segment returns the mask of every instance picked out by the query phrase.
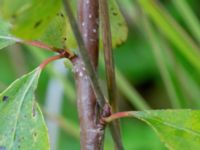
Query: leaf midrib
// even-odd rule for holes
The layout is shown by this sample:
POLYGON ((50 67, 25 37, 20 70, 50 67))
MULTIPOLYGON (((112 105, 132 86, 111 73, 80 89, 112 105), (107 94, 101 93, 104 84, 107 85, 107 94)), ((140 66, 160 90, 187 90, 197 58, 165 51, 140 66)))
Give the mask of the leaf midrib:
POLYGON ((20 105, 17 111, 16 116, 14 128, 11 142, 9 149, 11 149, 13 145, 14 141, 13 143, 15 137, 16 131, 17 126, 20 113, 21 108, 24 101, 24 99, 28 92, 33 82, 38 75, 38 73, 35 73, 29 82, 27 87, 26 90, 24 90, 23 96, 21 98, 19 102, 20 102, 20 105))
MULTIPOLYGON (((197 136, 200 137, 200 133, 194 130, 187 128, 183 127, 179 127, 175 125, 172 123, 167 122, 158 120, 159 119, 154 118, 150 118, 151 120, 156 121, 161 124, 162 124, 171 128, 174 128, 178 130, 181 130, 188 133, 192 133, 197 136)), ((151 124, 151 126, 155 127, 151 122, 146 119, 145 119, 141 117, 140 119, 142 119, 142 120, 147 122, 151 124)))

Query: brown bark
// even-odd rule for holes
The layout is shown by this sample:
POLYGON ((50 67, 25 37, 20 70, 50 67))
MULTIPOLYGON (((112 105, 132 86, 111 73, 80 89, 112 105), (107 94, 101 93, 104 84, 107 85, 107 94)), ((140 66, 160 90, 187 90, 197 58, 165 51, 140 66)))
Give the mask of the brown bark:
POLYGON ((80 133, 81 145, 81 149, 84 150, 98 150, 103 149, 103 143, 102 143, 104 135, 104 128, 99 122, 99 116, 96 98, 93 91, 88 77, 85 71, 84 65, 83 64, 81 60, 77 58, 76 60, 73 60, 74 64, 74 70, 76 79, 77 89, 77 102, 79 117, 81 131, 80 133))
POLYGON ((99 9, 98 0, 79 0, 78 3, 78 20, 80 31, 81 31, 85 46, 88 51, 90 58, 95 68, 97 68, 98 60, 98 54, 99 38, 98 34, 99 20, 99 9))
MULTIPOLYGON (((103 149, 104 127, 100 124, 99 119, 100 118, 99 114, 100 114, 98 105, 96 97, 90 83, 89 77, 87 75, 86 70, 83 64, 82 59, 76 57, 73 61, 74 65, 74 69, 77 87, 77 103, 79 115, 80 124, 81 132, 80 134, 81 138, 81 150, 90 150, 103 149)), ((79 26, 85 46, 88 51, 89 56, 92 63, 96 71, 98 62, 98 47, 99 43, 98 36, 98 29, 99 15, 98 17, 99 11, 98 0, 78 0, 78 20, 79 26)))

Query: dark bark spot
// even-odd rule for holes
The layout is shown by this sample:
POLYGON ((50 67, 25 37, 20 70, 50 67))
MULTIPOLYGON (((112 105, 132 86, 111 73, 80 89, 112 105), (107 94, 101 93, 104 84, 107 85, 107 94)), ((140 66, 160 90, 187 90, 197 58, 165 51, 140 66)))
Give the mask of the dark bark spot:
POLYGON ((0 150, 6 150, 6 147, 2 146, 0 146, 0 150))
POLYGON ((7 96, 3 96, 2 101, 5 101, 3 102, 8 101, 9 97, 7 96))
POLYGON ((42 22, 42 20, 37 21, 34 25, 34 28, 36 28, 40 26, 42 22))

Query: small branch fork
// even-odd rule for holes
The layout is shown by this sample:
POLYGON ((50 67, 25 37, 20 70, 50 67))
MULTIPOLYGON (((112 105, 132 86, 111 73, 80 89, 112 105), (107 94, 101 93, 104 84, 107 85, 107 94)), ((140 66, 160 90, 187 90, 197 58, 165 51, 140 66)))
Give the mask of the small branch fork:
MULTIPOLYGON (((67 58, 71 60, 71 61, 75 61, 73 60, 79 57, 78 56, 69 50, 63 49, 58 49, 50 46, 38 41, 25 41, 23 43, 37 47, 48 50, 59 53, 59 55, 54 56, 50 57, 44 61, 38 66, 42 69, 43 69, 50 63, 56 60, 62 59, 63 58, 67 58)), ((126 112, 120 112, 113 114, 112 113, 111 106, 107 103, 103 106, 102 111, 102 112, 100 116, 100 125, 102 129, 109 123, 117 119, 127 117, 132 116, 133 112, 130 111, 126 112)), ((22 42, 23 41, 19 42, 22 43, 22 42)))
MULTIPOLYGON (((88 129, 83 132, 85 132, 89 133, 81 135, 87 137, 82 137, 83 139, 88 137, 92 139, 91 140, 86 141, 90 143, 84 143, 85 147, 81 149, 103 149, 103 143, 102 145, 103 139, 99 139, 99 137, 103 138, 104 136, 104 132, 106 125, 115 120, 120 118, 127 117, 131 116, 131 113, 133 116, 133 112, 120 112, 113 114, 112 115, 112 110, 111 106, 107 103, 105 103, 101 111, 101 114, 99 114, 99 120, 94 120, 98 122, 97 126, 92 129, 88 129)), ((43 69, 50 63, 56 60, 62 59, 63 58, 67 58, 74 63, 74 69, 75 73, 76 76, 79 76, 78 78, 76 77, 78 83, 80 84, 79 87, 84 86, 80 89, 86 89, 91 90, 91 89, 87 87, 90 87, 90 82, 87 81, 88 77, 86 73, 87 72, 82 72, 80 71, 84 71, 81 60, 78 56, 69 50, 63 49, 58 49, 50 46, 38 41, 25 41, 27 42, 23 42, 23 43, 37 47, 58 53, 58 55, 50 57, 44 61, 38 66, 42 69, 43 69), (87 79, 85 80, 80 79, 85 77, 83 76, 87 77, 87 79), (76 69, 78 69, 78 72, 76 72, 76 69), (75 68, 75 67, 79 67, 77 68, 75 68), (83 84, 80 83, 83 82, 83 84), (80 64, 78 63, 81 62, 80 64)), ((92 94, 93 95, 88 94, 90 95, 84 93, 88 91, 82 90, 78 90, 78 95, 87 95, 86 97, 83 97, 83 100, 89 96, 90 98, 94 98, 96 97, 92 94)), ((82 107, 80 105, 84 105, 84 107, 88 105, 89 107, 86 108, 89 108, 90 106, 94 106, 94 104, 89 102, 86 104, 84 104, 88 102, 84 100, 84 103, 80 103, 79 105, 80 109, 82 107)), ((90 119, 95 119, 91 116, 88 118, 91 123, 91 125, 95 125, 96 123, 95 123, 91 120, 90 119)), ((82 114, 83 119, 84 121, 85 115, 87 116, 88 114, 82 114)), ((92 112, 93 116, 96 112, 92 112)), ((116 149, 120 149, 119 147, 116 149)))
POLYGON ((54 52, 56 52, 62 55, 66 58, 70 59, 70 60, 74 58, 75 57, 77 56, 73 53, 73 52, 68 49, 61 49, 50 46, 39 41, 22 41, 19 43, 21 43, 33 46, 47 50, 54 52))
MULTIPOLYGON (((19 43, 24 43, 30 45, 44 49, 59 53, 59 55, 54 56, 50 57, 44 61, 38 66, 42 69, 43 69, 51 62, 64 58, 67 58, 71 60, 71 61, 78 57, 78 56, 69 50, 64 49, 60 49, 52 47, 50 47, 50 46, 38 41, 24 41, 26 42, 21 42, 19 43)), ((109 123, 117 119, 128 117, 130 117, 134 115, 134 113, 135 112, 131 111, 120 112, 112 114, 111 106, 107 103, 106 102, 102 109, 102 112, 100 118, 100 124, 102 127, 103 128, 109 123)))
MULTIPOLYGON (((81 150, 92 149, 90 150, 96 149, 100 150, 103 149, 104 133, 106 124, 120 116, 115 114, 111 116, 111 106, 107 102, 101 90, 99 85, 96 71, 98 63, 98 6, 98 1, 88 0, 90 4, 89 6, 84 0, 79 0, 79 25, 87 23, 87 25, 83 26, 78 26, 72 12, 67 0, 64 0, 65 11, 67 12, 70 23, 75 35, 79 48, 79 52, 80 56, 78 56, 72 52, 68 49, 60 49, 50 46, 38 41, 19 41, 19 43, 27 44, 54 52, 58 53, 58 55, 49 58, 42 63, 39 67, 42 69, 48 64, 53 61, 63 58, 68 58, 74 65, 74 72, 76 80, 77 87, 77 92, 78 100, 77 99, 80 122, 81 130, 81 150), (91 19, 92 16, 96 19, 91 19)), ((113 135, 116 143, 116 148, 121 150, 123 149, 122 145, 120 141, 120 133, 115 132, 113 135)), ((111 61, 111 64, 109 64, 111 72, 114 73, 113 61, 111 61)), ((115 85, 114 80, 110 79, 114 82, 111 86, 111 94, 115 89, 115 85)), ((112 54, 106 54, 106 58, 112 56, 112 54)), ((114 125, 111 131, 113 131, 117 129, 114 125)), ((111 43, 103 43, 108 46, 111 46, 111 43)), ((107 48, 111 53, 111 47, 107 47, 107 48)), ((109 97, 115 98, 114 94, 109 97)), ((122 113, 121 117, 122 116, 126 115, 126 113, 122 113)), ((113 77, 110 76, 109 79, 113 77)), ((107 38, 110 39, 110 37, 107 38)))
POLYGON ((73 52, 68 49, 61 49, 53 47, 39 41, 27 41, 19 40, 18 43, 26 44, 29 45, 40 48, 50 51, 58 53, 58 55, 54 56, 51 57, 47 59, 38 66, 42 69, 43 69, 47 66, 46 65, 50 64, 49 63, 59 59, 66 58, 72 61, 73 59, 77 57, 77 55, 73 53, 73 52))
MULTIPOLYGON (((69 60, 73 61, 79 57, 68 49, 61 49, 55 48, 38 41, 20 41, 20 43, 24 43, 25 44, 30 45, 44 49, 59 53, 59 55, 54 56, 50 57, 44 61, 38 66, 42 69, 43 69, 51 62, 64 58, 68 58, 69 60)), ((120 112, 112 114, 111 106, 107 103, 106 102, 102 109, 102 111, 100 117, 100 125, 102 129, 109 123, 117 119, 133 116, 134 114, 134 112, 132 111, 120 112)))

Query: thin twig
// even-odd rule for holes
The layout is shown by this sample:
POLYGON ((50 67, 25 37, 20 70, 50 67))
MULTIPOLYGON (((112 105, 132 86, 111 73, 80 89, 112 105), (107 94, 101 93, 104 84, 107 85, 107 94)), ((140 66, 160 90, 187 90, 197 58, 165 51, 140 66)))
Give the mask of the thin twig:
POLYGON ((106 70, 107 84, 108 87, 109 101, 112 107, 113 105, 114 107, 114 112, 116 108, 115 104, 116 98, 116 84, 115 77, 114 60, 112 50, 112 44, 111 33, 110 22, 108 8, 107 0, 99 0, 100 10, 101 23, 102 29, 102 35, 104 54, 104 58, 106 70))
POLYGON ((39 41, 23 41, 20 43, 22 43, 33 46, 44 49, 51 51, 54 51, 54 48, 50 46, 39 41))
POLYGON ((54 61, 65 57, 65 56, 60 54, 60 55, 53 56, 47 59, 38 66, 42 69, 44 69, 49 63, 54 61))
MULTIPOLYGON (((106 70, 107 85, 109 98, 109 101, 111 105, 112 109, 113 112, 117 112, 117 106, 116 87, 116 82, 114 64, 114 60, 112 50, 112 40, 110 23, 109 16, 108 5, 107 0, 99 0, 100 12, 101 21, 103 40, 104 54, 104 58, 106 70)), ((111 132, 111 133, 115 143, 115 148, 119 150, 123 150, 123 146, 121 140, 120 129, 119 122, 116 121, 109 125, 111 132)))
POLYGON ((126 111, 124 112, 120 112, 113 114, 112 115, 108 117, 102 118, 102 121, 106 122, 104 123, 109 123, 117 119, 128 117, 133 117, 134 115, 134 111, 126 111))
POLYGON ((38 66, 42 69, 43 69, 47 66, 46 65, 50 64, 49 63, 62 58, 67 58, 72 59, 75 57, 71 58, 71 56, 69 56, 68 52, 64 51, 63 50, 60 54, 59 52, 59 55, 53 56, 45 60, 45 61, 38 66))
POLYGON ((39 41, 23 41, 19 42, 21 43, 33 46, 44 49, 54 52, 60 53, 60 54, 65 52, 66 57, 70 59, 71 58, 76 57, 76 56, 73 52, 68 49, 62 49, 56 48, 52 46, 51 46, 39 41))

